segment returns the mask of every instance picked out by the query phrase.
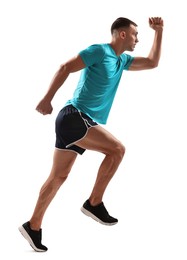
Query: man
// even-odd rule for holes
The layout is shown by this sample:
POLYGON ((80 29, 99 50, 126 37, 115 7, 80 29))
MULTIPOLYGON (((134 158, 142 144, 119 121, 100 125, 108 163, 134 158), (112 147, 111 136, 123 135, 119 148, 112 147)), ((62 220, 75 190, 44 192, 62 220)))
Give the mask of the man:
POLYGON ((106 123, 123 71, 128 70, 135 71, 156 68, 160 60, 163 25, 163 20, 159 17, 155 17, 149 18, 149 25, 155 32, 153 43, 148 57, 133 57, 123 52, 128 51, 133 51, 138 41, 138 33, 136 23, 124 17, 120 17, 114 21, 111 27, 112 38, 110 43, 92 45, 79 53, 79 54, 60 66, 53 79, 46 94, 36 107, 37 111, 44 115, 52 113, 52 107, 51 102, 58 89, 60 88, 71 73, 82 70, 81 76, 74 93, 72 99, 68 101, 59 113, 56 119, 56 142, 52 168, 48 178, 41 188, 36 206, 32 216, 28 221, 18 228, 36 252, 46 251, 47 247, 42 244, 41 240, 42 231, 41 227, 43 218, 47 208, 59 189, 66 179, 75 161, 78 154, 83 154, 86 149, 97 151, 104 154, 105 157, 99 168, 94 186, 89 198, 85 202, 81 208, 82 212, 91 217, 102 224, 111 225, 118 223, 117 219, 109 215, 102 200, 105 191, 110 181, 114 175, 125 153, 125 149, 122 143, 100 125, 106 123))

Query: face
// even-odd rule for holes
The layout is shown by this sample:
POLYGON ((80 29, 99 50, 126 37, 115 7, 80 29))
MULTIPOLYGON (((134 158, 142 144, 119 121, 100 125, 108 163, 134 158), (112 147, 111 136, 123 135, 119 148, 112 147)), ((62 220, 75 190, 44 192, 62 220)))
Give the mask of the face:
POLYGON ((124 30, 125 34, 124 41, 125 49, 128 51, 134 51, 134 49, 136 45, 138 42, 138 36, 137 38, 138 34, 137 27, 133 25, 129 25, 131 26, 129 27, 128 28, 124 30))

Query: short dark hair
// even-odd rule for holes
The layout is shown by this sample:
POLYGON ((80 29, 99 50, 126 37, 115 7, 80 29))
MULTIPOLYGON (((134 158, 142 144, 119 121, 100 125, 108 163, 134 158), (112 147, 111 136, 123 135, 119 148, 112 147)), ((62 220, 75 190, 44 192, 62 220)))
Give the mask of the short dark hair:
POLYGON ((137 26, 137 24, 129 19, 124 17, 120 17, 116 19, 113 23, 111 27, 111 32, 112 34, 114 30, 117 29, 124 27, 129 27, 132 23, 132 25, 137 26))

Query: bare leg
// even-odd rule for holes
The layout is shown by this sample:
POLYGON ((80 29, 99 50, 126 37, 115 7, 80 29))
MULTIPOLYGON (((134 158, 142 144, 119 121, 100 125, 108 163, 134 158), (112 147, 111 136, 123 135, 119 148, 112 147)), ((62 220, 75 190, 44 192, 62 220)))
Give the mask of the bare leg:
POLYGON ((41 227, 42 220, 46 210, 62 184, 63 184, 67 177, 74 163, 77 156, 78 155, 74 152, 70 151, 66 151, 55 149, 53 161, 53 165, 51 171, 51 172, 48 178, 41 188, 36 206, 32 216, 30 220, 30 225, 33 230, 39 230, 41 227))
POLYGON ((80 146, 86 149, 93 150, 104 153, 105 157, 99 169, 97 176, 96 181, 89 199, 91 204, 94 206, 102 202, 102 200, 105 190, 116 171, 123 158, 125 151, 125 147, 112 135, 106 130, 100 126, 98 126, 90 128, 85 138, 77 142, 76 141, 76 145, 80 146))
MULTIPOLYGON (((81 140, 75 144, 85 149, 94 150, 103 153, 105 157, 99 169, 94 187, 89 198, 90 202, 93 206, 99 204, 102 200, 105 190, 116 171, 124 155, 125 151, 124 147, 116 138, 103 128, 101 126, 97 126, 89 129, 87 135, 81 140)), ((54 159, 52 169, 50 174, 48 178, 42 187, 40 191, 39 197, 34 211, 32 216, 30 220, 30 225, 33 230, 39 230, 41 227, 42 220, 46 210, 60 187, 66 179, 72 167, 77 156, 77 154, 73 152, 69 151, 64 151, 56 149, 54 153, 54 159)))

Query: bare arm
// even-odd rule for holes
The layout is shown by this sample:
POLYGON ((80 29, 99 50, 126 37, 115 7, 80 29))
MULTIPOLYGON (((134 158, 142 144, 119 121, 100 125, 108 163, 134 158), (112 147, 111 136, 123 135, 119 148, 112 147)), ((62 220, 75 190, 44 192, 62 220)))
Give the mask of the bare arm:
POLYGON ((57 91, 63 84, 68 77, 70 73, 72 73, 80 70, 84 68, 85 66, 80 56, 78 55, 60 66, 59 70, 56 72, 45 95, 42 99, 38 104, 36 108, 37 111, 44 115, 49 114, 51 114, 53 109, 51 103, 52 100, 57 91))
POLYGON ((149 24, 152 29, 155 30, 155 34, 152 47, 148 56, 146 57, 135 57, 130 67, 129 66, 129 70, 134 71, 140 70, 151 69, 157 67, 160 59, 161 51, 162 38, 163 26, 163 22, 162 18, 158 17, 153 17, 155 18, 149 18, 149 24))

